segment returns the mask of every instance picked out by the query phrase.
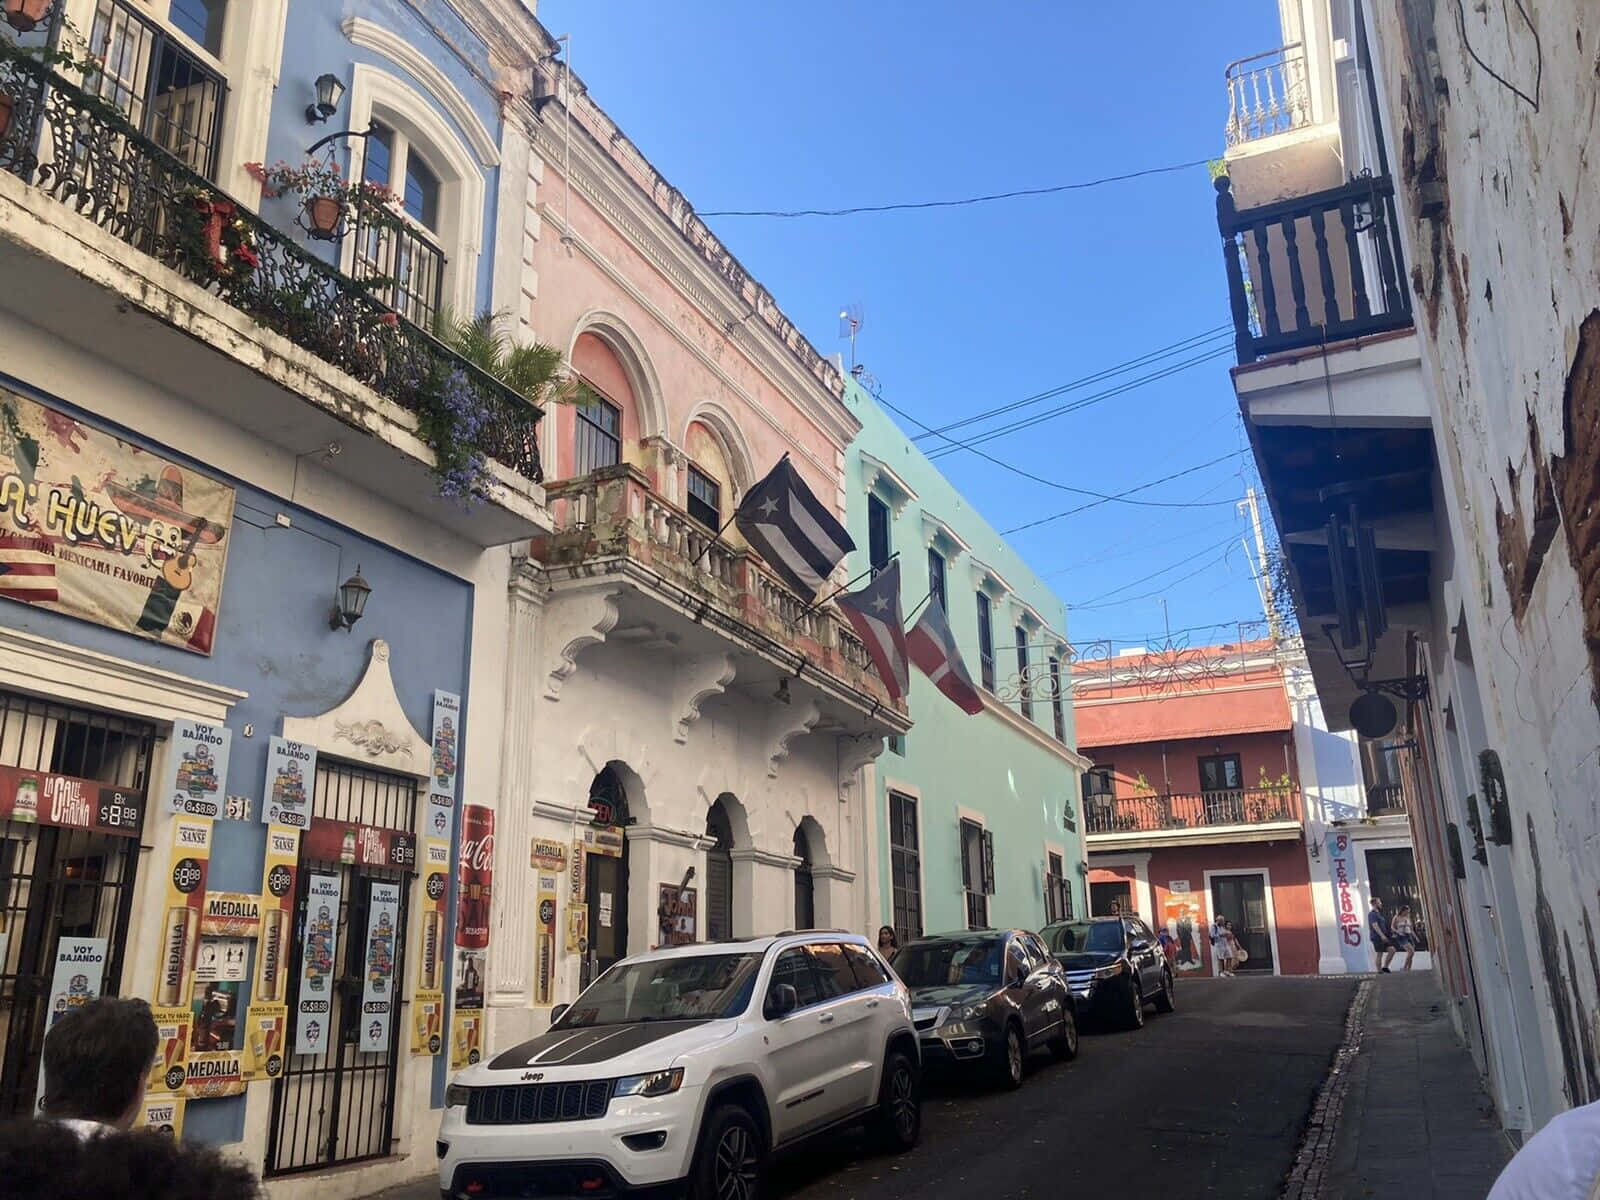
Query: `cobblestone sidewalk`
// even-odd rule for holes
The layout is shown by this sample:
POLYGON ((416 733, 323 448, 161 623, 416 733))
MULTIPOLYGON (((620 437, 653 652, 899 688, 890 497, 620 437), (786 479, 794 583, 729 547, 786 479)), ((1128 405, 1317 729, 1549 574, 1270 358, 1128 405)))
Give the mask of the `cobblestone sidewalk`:
POLYGON ((1296 1163, 1283 1193, 1284 1200, 1365 1200, 1369 1197, 1403 1197, 1407 1200, 1482 1200, 1511 1152, 1469 1053, 1452 1030, 1437 983, 1429 971, 1375 977, 1362 983, 1352 1001, 1345 1037, 1316 1102, 1296 1163))

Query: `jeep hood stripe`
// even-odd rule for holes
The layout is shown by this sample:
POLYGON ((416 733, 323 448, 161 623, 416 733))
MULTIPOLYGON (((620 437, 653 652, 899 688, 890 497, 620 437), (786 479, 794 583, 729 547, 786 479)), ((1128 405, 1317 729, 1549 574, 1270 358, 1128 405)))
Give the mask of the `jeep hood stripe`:
POLYGON ((657 1041, 706 1023, 701 1019, 592 1027, 553 1031, 527 1041, 504 1052, 488 1064, 492 1070, 523 1069, 532 1066, 570 1066, 596 1064, 626 1054, 657 1041))

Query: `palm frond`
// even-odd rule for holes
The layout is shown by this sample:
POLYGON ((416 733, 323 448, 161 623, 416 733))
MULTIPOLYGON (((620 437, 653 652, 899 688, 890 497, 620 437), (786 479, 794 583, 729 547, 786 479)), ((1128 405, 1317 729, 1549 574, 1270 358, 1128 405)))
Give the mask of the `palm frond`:
POLYGON ((510 316, 504 312, 483 312, 466 319, 446 308, 440 311, 435 321, 434 335, 468 361, 535 404, 582 402, 578 392, 589 393, 581 382, 567 379, 564 356, 558 348, 542 343, 518 343, 504 331, 510 316))

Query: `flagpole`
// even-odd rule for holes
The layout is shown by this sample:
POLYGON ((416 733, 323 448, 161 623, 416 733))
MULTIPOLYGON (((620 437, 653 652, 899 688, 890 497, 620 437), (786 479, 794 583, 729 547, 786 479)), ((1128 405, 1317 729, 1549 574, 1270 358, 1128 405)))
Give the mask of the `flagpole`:
POLYGON ((723 533, 737 521, 738 511, 737 507, 731 517, 718 528, 713 538, 707 541, 690 565, 691 569, 698 565, 716 542, 720 541, 723 533))
POLYGON ((932 597, 931 587, 930 590, 917 604, 909 615, 904 619, 908 627, 906 632, 909 632, 910 625, 914 620, 919 612, 928 602, 932 597))
POLYGON ((843 592, 853 584, 887 567, 888 563, 896 560, 900 556, 897 550, 882 567, 870 567, 847 580, 820 600, 815 600, 804 608, 797 616, 797 620, 802 619, 843 592))

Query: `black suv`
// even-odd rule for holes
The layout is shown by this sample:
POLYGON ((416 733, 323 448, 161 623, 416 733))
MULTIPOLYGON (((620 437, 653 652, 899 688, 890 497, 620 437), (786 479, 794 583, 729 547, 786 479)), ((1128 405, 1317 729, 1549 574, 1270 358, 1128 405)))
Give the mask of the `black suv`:
POLYGON ((1145 1004, 1153 1002, 1158 1012, 1169 1013, 1175 1009, 1174 976, 1154 932, 1136 915, 1052 924, 1041 931, 1041 936, 1064 971, 1080 1012, 1111 1020, 1133 1030, 1143 1026, 1145 1004))
POLYGON ((979 930, 925 937, 909 943, 894 957, 892 967, 911 991, 912 1012, 926 1068, 978 1069, 992 1075, 1003 1087, 1016 1088, 1022 1083, 1026 1056, 1032 1050, 1046 1045, 1059 1060, 1073 1059, 1078 1051, 1077 1009, 1063 971, 1036 934, 1026 931, 979 930))

